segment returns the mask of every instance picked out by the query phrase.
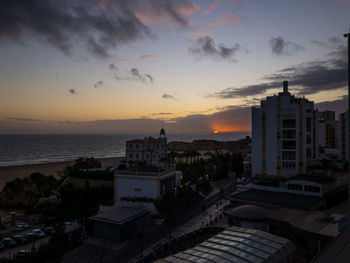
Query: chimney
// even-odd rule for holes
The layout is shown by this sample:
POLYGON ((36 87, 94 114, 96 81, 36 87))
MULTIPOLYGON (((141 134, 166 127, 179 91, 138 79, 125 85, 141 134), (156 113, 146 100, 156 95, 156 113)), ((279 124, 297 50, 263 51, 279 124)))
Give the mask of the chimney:
POLYGON ((283 81, 283 93, 286 94, 288 93, 288 81, 283 81))

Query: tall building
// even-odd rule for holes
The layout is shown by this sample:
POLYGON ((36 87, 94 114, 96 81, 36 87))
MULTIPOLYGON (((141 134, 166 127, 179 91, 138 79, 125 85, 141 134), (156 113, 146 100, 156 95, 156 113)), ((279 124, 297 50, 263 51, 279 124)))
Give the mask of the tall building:
POLYGON ((339 128, 338 130, 339 132, 338 136, 339 140, 338 141, 339 153, 339 157, 340 159, 348 161, 349 160, 348 145, 348 135, 349 131, 348 122, 348 112, 344 112, 344 113, 339 114, 338 124, 339 128))
POLYGON ((270 96, 261 101, 260 107, 252 107, 252 176, 261 175, 290 177, 298 173, 306 173, 307 160, 315 158, 316 147, 314 138, 316 133, 315 128, 314 103, 304 98, 298 98, 292 95, 288 91, 288 81, 283 81, 283 91, 274 96, 270 96))
POLYGON ((136 139, 130 140, 126 142, 126 158, 127 166, 133 166, 133 163, 143 162, 149 165, 160 167, 167 167, 167 161, 165 160, 167 156, 167 140, 165 130, 162 128, 160 131, 159 138, 147 137, 143 139, 136 139))
POLYGON ((316 137, 316 159, 322 159, 330 157, 335 159, 338 158, 338 143, 339 131, 338 122, 335 118, 335 111, 321 111, 315 110, 316 137))

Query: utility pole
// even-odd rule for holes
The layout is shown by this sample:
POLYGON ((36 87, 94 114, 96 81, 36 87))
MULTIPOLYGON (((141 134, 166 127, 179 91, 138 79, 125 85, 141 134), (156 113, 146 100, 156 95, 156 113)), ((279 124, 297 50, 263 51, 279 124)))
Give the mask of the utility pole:
MULTIPOLYGON (((347 145, 347 156, 350 156, 350 29, 349 27, 349 32, 343 35, 348 41, 348 83, 348 102, 347 127, 348 132, 347 145)), ((348 182, 349 180, 348 187, 348 205, 350 209, 350 163, 348 160, 348 182)))

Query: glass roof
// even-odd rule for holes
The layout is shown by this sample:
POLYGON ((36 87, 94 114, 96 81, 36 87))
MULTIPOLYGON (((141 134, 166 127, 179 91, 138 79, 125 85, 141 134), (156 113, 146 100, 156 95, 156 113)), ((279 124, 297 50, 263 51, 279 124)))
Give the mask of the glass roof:
POLYGON ((236 227, 230 227, 198 245, 194 247, 165 258, 163 260, 167 262, 175 263, 182 262, 188 262, 205 263, 209 262, 220 263, 228 263, 232 262, 243 263, 261 263, 265 262, 270 263, 274 263, 283 261, 296 249, 292 242, 287 239, 276 236, 259 230, 236 227))

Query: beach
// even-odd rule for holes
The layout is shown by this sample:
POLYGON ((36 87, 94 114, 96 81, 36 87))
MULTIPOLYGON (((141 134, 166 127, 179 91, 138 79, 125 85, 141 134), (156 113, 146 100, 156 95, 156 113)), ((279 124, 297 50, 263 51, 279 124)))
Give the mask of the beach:
MULTIPOLYGON (((0 190, 5 186, 6 182, 14 180, 16 178, 22 178, 28 176, 33 173, 38 172, 47 175, 60 176, 60 172, 61 172, 68 166, 74 164, 74 161, 66 161, 62 162, 46 163, 36 164, 24 165, 12 166, 8 166, 0 167, 0 190)), ((103 168, 105 168, 113 165, 114 162, 123 157, 112 157, 108 158, 100 158, 101 163, 103 168)))

